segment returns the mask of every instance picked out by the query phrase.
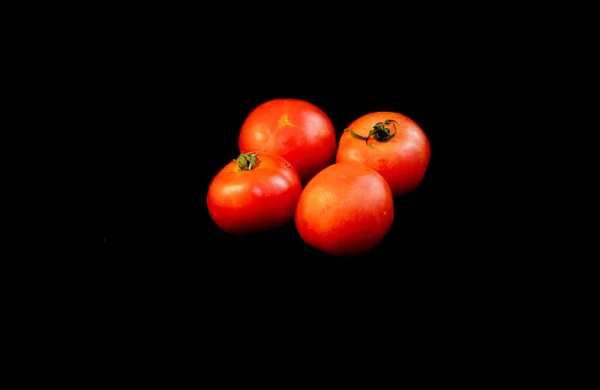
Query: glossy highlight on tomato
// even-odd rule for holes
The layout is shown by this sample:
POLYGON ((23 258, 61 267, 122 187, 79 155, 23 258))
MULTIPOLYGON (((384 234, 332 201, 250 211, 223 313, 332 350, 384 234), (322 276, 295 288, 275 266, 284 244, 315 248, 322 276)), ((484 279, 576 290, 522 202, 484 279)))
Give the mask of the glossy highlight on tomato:
POLYGON ((219 171, 210 183, 206 200, 209 213, 214 222, 225 232, 235 234, 244 234, 263 231, 279 227, 293 219, 296 205, 302 189, 300 179, 294 167, 282 157, 261 151, 242 154, 219 171))
POLYGON ((336 163, 319 172, 306 186, 300 196, 295 215, 295 222, 298 233, 306 243, 328 254, 336 256, 352 256, 367 253, 377 246, 390 230, 394 219, 394 207, 392 193, 387 183, 381 175, 363 164, 353 163, 336 163))
POLYGON ((239 149, 242 154, 251 151, 264 151, 279 155, 292 164, 300 176, 302 183, 306 183, 318 172, 334 162, 336 150, 336 136, 332 122, 325 112, 312 103, 297 99, 280 99, 267 101, 254 108, 246 118, 241 128, 239 136, 239 149))
POLYGON ((350 162, 361 163, 375 170, 383 176, 390 186, 394 197, 403 195, 416 189, 421 183, 425 175, 430 161, 431 151, 429 141, 425 133, 417 123, 408 117, 400 113, 383 111, 366 114, 353 121, 343 133, 340 140, 336 156, 336 162, 350 162))

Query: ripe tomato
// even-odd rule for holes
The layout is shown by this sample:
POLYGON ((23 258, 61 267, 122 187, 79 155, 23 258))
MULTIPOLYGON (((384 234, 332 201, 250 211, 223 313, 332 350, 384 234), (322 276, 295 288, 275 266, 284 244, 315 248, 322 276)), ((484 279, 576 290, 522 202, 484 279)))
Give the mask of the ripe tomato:
POLYGON ((318 172, 332 163, 335 157, 336 143, 336 137, 333 125, 329 117, 319 108, 311 103, 296 99, 275 99, 263 103, 251 111, 244 121, 239 136, 239 148, 241 153, 256 150, 270 152, 281 156, 294 166, 300 176, 302 183, 306 183, 318 172))
POLYGON ((256 232, 278 227, 293 219, 296 204, 302 189, 299 177, 295 169, 286 160, 279 156, 262 152, 242 154, 219 171, 210 183, 207 196, 207 204, 210 215, 215 223, 225 232, 241 234, 256 232))
POLYGON ((391 227, 394 217, 393 197, 389 186, 380 174, 364 165, 355 163, 336 163, 319 172, 306 186, 300 196, 295 215, 295 224, 302 239, 308 244, 328 254, 339 256, 348 256, 366 253, 380 243, 391 227))
POLYGON ((387 181, 392 191, 394 197, 405 194, 417 188, 423 179, 430 161, 430 143, 423 130, 413 120, 402 114, 393 112, 374 112, 362 116, 351 123, 341 136, 335 162, 356 162, 364 164, 380 173, 387 181))

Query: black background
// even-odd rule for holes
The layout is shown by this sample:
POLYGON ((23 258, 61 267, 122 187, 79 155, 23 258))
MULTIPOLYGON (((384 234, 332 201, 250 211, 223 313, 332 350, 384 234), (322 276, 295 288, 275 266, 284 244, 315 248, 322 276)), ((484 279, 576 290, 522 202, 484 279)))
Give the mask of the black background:
MULTIPOLYGON (((215 341, 217 353, 207 360, 221 363, 265 351, 264 342, 275 337, 278 353, 295 340, 316 347, 306 352, 313 359, 317 349, 337 341, 345 353, 362 345, 407 346, 411 335, 421 353, 470 353, 480 358, 482 351, 506 350, 511 358, 557 319, 556 304, 578 301, 565 298, 569 277, 564 271, 574 256, 555 256, 561 240, 550 239, 533 225, 539 220, 533 209, 546 202, 547 195, 573 181, 564 175, 555 177, 554 160, 529 156, 543 147, 523 143, 523 138, 547 139, 547 129, 535 124, 540 116, 537 79, 550 99, 556 97, 555 84, 545 76, 548 61, 528 61, 541 39, 539 34, 527 40, 518 30, 513 41, 505 32, 516 27, 509 18, 498 18, 489 13, 429 6, 418 13, 403 7, 397 14, 384 7, 358 7, 356 18, 342 13, 350 7, 334 7, 328 16, 323 8, 290 3, 293 9, 260 9, 254 1, 247 12, 226 3, 226 11, 177 12, 170 18, 161 7, 152 18, 139 10, 122 16, 126 32, 115 28, 114 18, 103 19, 97 29, 98 45, 86 40, 82 46, 91 48, 91 56, 71 61, 69 71, 88 63, 94 66, 77 81, 90 99, 80 101, 82 133, 92 126, 102 145, 101 214, 104 256, 100 262, 79 261, 90 271, 71 278, 87 284, 92 276, 101 282, 93 287, 100 305, 87 301, 80 306, 95 312, 90 322, 104 325, 93 337, 106 336, 108 329, 124 337, 118 348, 140 339, 140 351, 157 351, 159 337, 200 357, 209 341, 215 341), (413 193, 396 199, 394 225, 380 246, 367 255, 351 259, 326 256, 301 242, 292 222, 278 230, 239 238, 223 233, 212 222, 206 208, 206 191, 213 176, 238 154, 237 135, 245 117, 263 101, 282 97, 304 99, 322 108, 332 120, 338 136, 347 125, 362 114, 382 110, 398 111, 417 121, 431 141, 431 161, 422 185, 413 193), (536 185, 540 172, 552 174, 552 191, 528 197, 528 189, 536 185), (543 318, 539 326, 528 326, 527 317, 543 318), (532 168, 519 151, 537 162, 532 168), (537 316, 546 305, 551 316, 537 316), (187 346, 200 339, 199 349, 187 346), (465 347, 471 339, 476 349, 465 347)), ((543 222, 555 220, 555 202, 543 208, 543 222)), ((542 350, 555 347, 544 334, 542 350)), ((81 290, 69 290, 69 296, 79 296, 81 290)))
MULTIPOLYGON (((84 42, 94 49, 89 61, 95 68, 81 78, 81 87, 95 99, 83 102, 82 128, 94 127, 103 147, 102 196, 103 259, 88 268, 101 282, 95 290, 103 306, 115 315, 107 325, 121 333, 127 318, 144 311, 131 336, 154 326, 158 329, 139 343, 153 351, 155 335, 166 335, 169 343, 185 328, 182 346, 197 336, 203 341, 222 331, 227 337, 216 338, 220 351, 231 352, 220 343, 229 338, 261 344, 271 333, 305 340, 310 330, 329 341, 337 336, 346 349, 357 347, 357 335, 386 347, 394 340, 406 341, 414 329, 420 347, 429 340, 458 344, 446 352, 464 351, 464 340, 474 335, 478 347, 497 339, 504 343, 507 328, 521 330, 521 316, 499 316, 497 312, 516 308, 506 297, 515 296, 526 314, 536 311, 548 290, 532 288, 531 300, 523 299, 522 291, 534 286, 548 266, 547 258, 515 248, 535 234, 525 223, 530 203, 520 200, 524 190, 507 168, 522 163, 513 151, 524 133, 521 116, 536 116, 535 100, 522 86, 543 67, 523 71, 522 55, 509 56, 494 42, 504 41, 503 26, 493 26, 494 34, 482 34, 481 30, 491 22, 487 16, 474 17, 466 11, 458 18, 438 8, 391 15, 385 7, 370 12, 361 5, 356 20, 340 14, 323 15, 323 7, 303 7, 311 14, 293 19, 298 10, 279 10, 273 17, 270 5, 260 20, 253 2, 253 14, 236 13, 248 25, 240 25, 229 12, 177 12, 175 16, 146 18, 137 11, 123 18, 127 31, 106 39, 116 26, 105 22, 97 29, 99 46, 84 42), (423 182, 415 192, 395 200, 395 224, 380 246, 367 255, 351 259, 329 257, 303 244, 292 223, 278 230, 240 238, 220 232, 208 216, 205 195, 212 176, 238 154, 237 134, 246 115, 261 102, 278 97, 300 98, 316 104, 330 116, 339 138, 341 130, 360 115, 387 109, 407 115, 421 126, 431 142, 431 162, 423 182), (341 323, 328 327, 324 320, 342 314, 340 308, 349 308, 341 323), (488 325, 502 323, 500 331, 488 331, 488 325), (366 332, 353 324, 373 325, 366 332), (300 324, 300 331, 290 331, 288 326, 300 324)), ((527 180, 537 172, 527 170, 527 180)))
MULTIPOLYGON (((427 46, 409 53, 398 50, 378 59, 384 47, 352 45, 333 53, 335 42, 325 41, 318 49, 310 42, 287 42, 294 49, 289 59, 276 41, 264 43, 254 36, 247 41, 209 46, 207 40, 188 38, 178 42, 172 32, 165 43, 148 35, 142 40, 123 40, 101 63, 93 85, 99 92, 93 115, 102 138, 106 162, 103 213, 106 260, 102 270, 126 285, 147 284, 157 287, 196 289, 204 285, 223 286, 220 290, 250 291, 275 283, 280 287, 302 284, 301 292, 316 284, 393 288, 412 285, 422 292, 434 286, 455 284, 486 264, 472 259, 482 255, 481 231, 474 220, 479 219, 480 192, 472 184, 485 176, 474 155, 485 149, 481 143, 490 124, 478 110, 478 91, 485 90, 485 83, 468 88, 464 78, 444 62, 446 53, 427 46), (293 221, 277 230, 246 236, 233 236, 220 231, 208 215, 205 198, 210 181, 221 168, 238 155, 238 134, 245 117, 258 105, 273 98, 298 98, 319 106, 332 120, 337 136, 355 119, 370 112, 388 110, 405 114, 421 126, 431 143, 431 160, 423 182, 416 191, 395 200, 395 220, 392 228, 381 244, 367 255, 351 258, 337 258, 326 255, 306 245, 297 234, 293 221), (356 57, 356 50, 371 52, 374 56, 356 57)), ((494 268, 486 265, 486 275, 494 268)))

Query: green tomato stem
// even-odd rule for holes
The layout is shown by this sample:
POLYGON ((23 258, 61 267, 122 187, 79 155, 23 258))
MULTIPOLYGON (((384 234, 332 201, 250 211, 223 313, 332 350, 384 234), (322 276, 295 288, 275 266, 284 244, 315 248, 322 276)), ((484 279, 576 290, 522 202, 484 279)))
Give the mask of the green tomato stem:
POLYGON ((241 153, 236 160, 238 168, 242 171, 249 171, 255 168, 257 164, 260 160, 259 159, 256 155, 255 153, 241 153))
POLYGON ((367 138, 353 132, 349 127, 343 131, 349 131, 352 137, 363 140, 365 140, 367 145, 372 148, 374 147, 369 143, 369 138, 372 137, 379 142, 386 142, 393 138, 397 132, 396 124, 399 122, 391 119, 386 120, 381 122, 377 122, 372 125, 373 129, 371 129, 367 138), (390 128, 385 126, 391 123, 394 129, 394 133, 391 133, 390 128))

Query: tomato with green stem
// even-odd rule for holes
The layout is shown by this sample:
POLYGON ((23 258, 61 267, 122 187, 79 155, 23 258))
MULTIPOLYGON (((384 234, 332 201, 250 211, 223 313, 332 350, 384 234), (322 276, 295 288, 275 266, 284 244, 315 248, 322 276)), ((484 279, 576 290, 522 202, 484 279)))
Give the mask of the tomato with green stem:
POLYGON ((241 153, 238 158, 225 165, 212 180, 209 186, 206 200, 209 213, 213 221, 225 232, 235 234, 244 234, 263 231, 279 227, 293 220, 296 204, 302 189, 300 179, 294 167, 281 156, 263 152, 241 153))
POLYGON ((410 118, 400 113, 383 111, 370 113, 362 116, 353 121, 343 133, 340 139, 335 162, 352 162, 361 163, 375 170, 385 178, 391 189, 394 197, 400 196, 416 189, 421 183, 427 170, 430 160, 431 152, 429 140, 422 128, 410 118))

